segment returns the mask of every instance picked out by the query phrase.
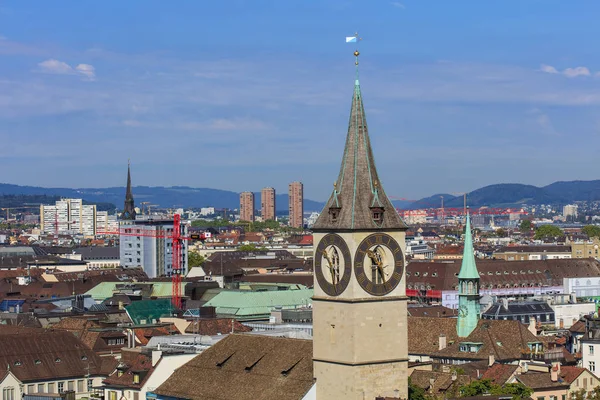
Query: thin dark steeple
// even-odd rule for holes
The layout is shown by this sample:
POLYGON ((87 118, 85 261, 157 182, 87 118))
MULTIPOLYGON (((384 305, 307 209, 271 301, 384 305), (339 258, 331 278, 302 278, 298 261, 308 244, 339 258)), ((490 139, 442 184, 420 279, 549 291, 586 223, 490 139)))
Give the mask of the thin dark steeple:
POLYGON ((379 179, 369 137, 361 90, 358 77, 358 61, 359 51, 354 52, 356 59, 356 74, 347 137, 339 175, 337 180, 334 184, 334 190, 322 212, 313 227, 314 231, 349 230, 406 230, 407 226, 401 219, 391 202, 388 198, 379 179))
POLYGON ((134 200, 132 192, 131 179, 130 166, 130 162, 128 161, 127 183, 125 199, 123 212, 120 219, 127 220, 135 220, 136 214, 134 200))

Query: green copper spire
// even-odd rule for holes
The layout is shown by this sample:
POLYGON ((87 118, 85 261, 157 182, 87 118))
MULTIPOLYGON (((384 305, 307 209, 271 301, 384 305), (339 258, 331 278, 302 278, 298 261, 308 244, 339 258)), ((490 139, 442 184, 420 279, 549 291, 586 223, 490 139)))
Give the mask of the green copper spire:
POLYGON ((466 220, 464 250, 462 263, 458 278, 459 306, 458 310, 457 333, 459 337, 468 337, 476 327, 480 318, 479 289, 479 285, 480 277, 476 267, 472 238, 470 220, 469 214, 467 212, 466 220))
POLYGON ((479 274, 476 267, 473 244, 471 230, 470 220, 470 216, 467 211, 466 219, 465 238, 464 245, 464 249, 462 263, 460 271, 458 277, 460 279, 479 279, 479 274))

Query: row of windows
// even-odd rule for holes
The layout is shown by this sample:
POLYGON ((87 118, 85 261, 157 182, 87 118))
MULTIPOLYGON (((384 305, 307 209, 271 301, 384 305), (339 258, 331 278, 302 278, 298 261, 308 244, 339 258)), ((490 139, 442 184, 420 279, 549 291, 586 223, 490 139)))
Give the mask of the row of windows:
MULTIPOLYGON (((42 393, 61 393, 66 390, 71 391, 75 391, 81 393, 86 392, 90 392, 93 387, 93 379, 87 379, 87 385, 85 385, 86 381, 83 379, 75 381, 76 380, 65 381, 67 382, 62 381, 55 384, 54 382, 44 383, 40 383, 36 385, 31 384, 26 386, 26 390, 27 394, 42 393), (66 388, 64 387, 66 382, 66 388)), ((13 399, 9 399, 4 397, 4 391, 2 400, 15 400, 13 399)))

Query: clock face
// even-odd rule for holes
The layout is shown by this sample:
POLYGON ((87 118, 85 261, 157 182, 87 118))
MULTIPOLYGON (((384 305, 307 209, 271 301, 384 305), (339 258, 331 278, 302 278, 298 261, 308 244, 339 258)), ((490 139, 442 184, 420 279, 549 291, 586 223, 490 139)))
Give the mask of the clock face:
POLYGON ((404 257, 400 246, 397 241, 389 235, 382 233, 377 233, 369 236, 361 242, 355 254, 354 269, 356 278, 360 286, 368 293, 372 295, 379 296, 386 295, 395 289, 402 279, 404 272, 404 257))
POLYGON ((464 317, 466 317, 468 314, 468 308, 466 306, 462 305, 461 307, 460 305, 458 312, 459 316, 464 317))
POLYGON ((351 272, 351 261, 349 248, 341 236, 334 234, 328 234, 322 238, 317 247, 314 259, 314 268, 318 284, 325 293, 330 296, 338 296, 344 291, 350 282, 351 272))

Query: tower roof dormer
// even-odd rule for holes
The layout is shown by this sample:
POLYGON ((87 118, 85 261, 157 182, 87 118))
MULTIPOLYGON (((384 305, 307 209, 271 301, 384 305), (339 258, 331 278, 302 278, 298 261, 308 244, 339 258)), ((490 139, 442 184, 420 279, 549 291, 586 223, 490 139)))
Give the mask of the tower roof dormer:
POLYGON ((476 265, 472 237, 470 220, 470 216, 467 211, 466 220, 465 235, 463 256, 461 268, 458 277, 460 279, 479 279, 479 274, 476 265))
POLYGON ((407 226, 400 218, 395 208, 387 196, 379 179, 371 146, 364 108, 362 95, 357 73, 355 82, 346 142, 340 170, 338 178, 334 185, 334 189, 322 212, 313 227, 314 230, 406 230, 407 226))

